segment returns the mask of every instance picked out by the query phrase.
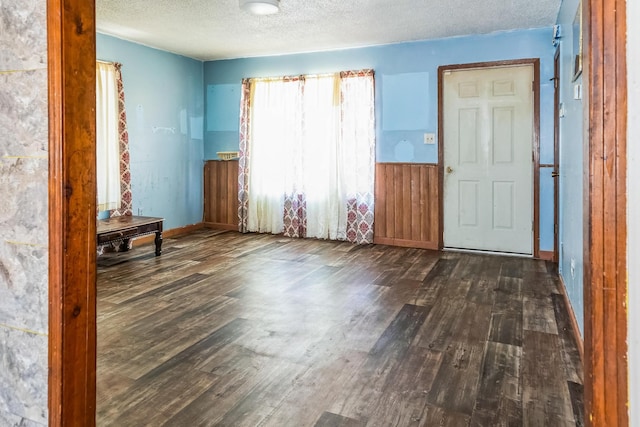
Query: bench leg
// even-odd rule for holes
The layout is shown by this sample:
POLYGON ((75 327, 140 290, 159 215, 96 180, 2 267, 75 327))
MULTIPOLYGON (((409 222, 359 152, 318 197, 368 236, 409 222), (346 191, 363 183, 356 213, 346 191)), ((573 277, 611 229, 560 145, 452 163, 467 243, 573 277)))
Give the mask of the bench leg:
POLYGON ((157 231, 155 234, 155 255, 157 256, 161 255, 162 237, 162 233, 161 231, 157 231))

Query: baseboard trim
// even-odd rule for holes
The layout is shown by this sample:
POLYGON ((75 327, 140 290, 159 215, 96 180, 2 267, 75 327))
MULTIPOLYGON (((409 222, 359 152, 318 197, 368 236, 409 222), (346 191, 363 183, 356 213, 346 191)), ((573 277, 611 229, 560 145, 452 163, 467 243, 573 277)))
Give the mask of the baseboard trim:
MULTIPOLYGON (((190 233, 197 230, 204 228, 204 223, 198 223, 194 224, 188 225, 167 230, 162 233, 163 238, 170 238, 190 233)), ((132 245, 134 247, 154 243, 155 235, 151 234, 133 240, 132 245)))
POLYGON ((560 289, 565 305, 569 312, 569 316, 571 324, 572 332, 576 345, 578 348, 580 358, 582 363, 584 364, 584 342, 582 337, 579 331, 580 331, 575 313, 568 297, 566 285, 561 275, 558 275, 560 282, 560 289))
POLYGON ((439 250, 437 242, 420 241, 401 239, 382 237, 374 237, 374 244, 378 244, 385 245, 403 247, 418 248, 422 249, 439 250))
POLYGON ((239 231, 239 227, 238 224, 227 224, 208 222, 204 222, 203 225, 205 228, 218 229, 233 231, 239 231))
POLYGON ((555 261, 555 252, 553 251, 539 251, 539 259, 550 261, 555 261))

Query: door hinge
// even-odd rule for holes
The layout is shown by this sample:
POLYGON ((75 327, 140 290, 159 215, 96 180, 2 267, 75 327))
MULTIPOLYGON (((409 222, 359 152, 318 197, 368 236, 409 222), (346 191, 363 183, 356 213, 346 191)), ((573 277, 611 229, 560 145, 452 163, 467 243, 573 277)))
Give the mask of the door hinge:
POLYGON ((535 81, 532 81, 531 90, 534 91, 535 91, 535 81))

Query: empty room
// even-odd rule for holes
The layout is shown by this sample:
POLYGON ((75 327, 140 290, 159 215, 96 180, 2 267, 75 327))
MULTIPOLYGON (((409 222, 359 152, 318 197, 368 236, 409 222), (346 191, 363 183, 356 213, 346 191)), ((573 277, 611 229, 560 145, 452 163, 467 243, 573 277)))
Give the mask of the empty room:
POLYGON ((640 204, 627 188, 638 175, 625 169, 637 152, 626 144, 638 100, 626 68, 637 48, 626 40, 626 16, 617 0, 561 0, 493 2, 305 2, 300 0, 108 1, 35 0, 27 5, 11 2, 2 12, 10 37, 0 76, 8 83, 1 102, 9 118, 0 124, 18 136, 2 149, 3 194, 16 194, 0 212, 7 229, 0 253, 0 350, 0 425, 199 426, 364 426, 627 425, 636 418, 637 385, 632 381, 638 345, 626 307, 639 298, 628 283, 636 279, 637 226, 630 221, 640 204))

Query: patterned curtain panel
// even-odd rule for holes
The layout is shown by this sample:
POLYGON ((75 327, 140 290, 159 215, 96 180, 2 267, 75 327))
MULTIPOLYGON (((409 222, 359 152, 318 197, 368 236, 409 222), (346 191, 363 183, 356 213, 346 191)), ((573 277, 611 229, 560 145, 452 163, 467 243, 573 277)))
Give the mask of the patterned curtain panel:
POLYGON ((347 232, 346 240, 358 243, 373 243, 375 160, 375 118, 374 95, 374 77, 373 70, 341 73, 340 93, 341 97, 341 135, 343 158, 347 159, 348 165, 343 173, 351 175, 345 181, 350 184, 347 193, 347 232))
POLYGON ((374 79, 372 70, 337 73, 338 74, 244 80, 241 99, 239 185, 239 229, 243 232, 249 231, 279 233, 292 237, 310 237, 364 243, 373 243, 373 200, 375 153, 374 79))
POLYGON ((248 184, 249 170, 247 160, 249 156, 249 147, 248 142, 249 138, 250 110, 250 100, 251 84, 250 79, 243 79, 242 84, 239 135, 239 158, 238 195, 238 209, 239 231, 244 233, 248 231, 247 227, 248 209, 248 184))
POLYGON ((116 71, 116 80, 118 96, 118 133, 120 161, 120 188, 121 200, 120 207, 111 211, 110 216, 132 215, 132 204, 131 181, 130 166, 129 145, 125 105, 125 96, 121 70, 122 64, 118 63, 114 63, 116 71))
POLYGON ((129 149, 129 145, 126 118, 124 90, 120 63, 113 63, 100 61, 96 63, 97 86, 96 112, 97 154, 97 171, 98 185, 96 211, 96 215, 101 211, 108 211, 109 216, 132 215, 132 200, 129 149))
POLYGON ((96 66, 96 125, 97 187, 97 208, 101 211, 114 209, 120 207, 121 194, 119 182, 119 164, 118 135, 118 108, 117 93, 116 70, 114 64, 98 62, 96 66))

